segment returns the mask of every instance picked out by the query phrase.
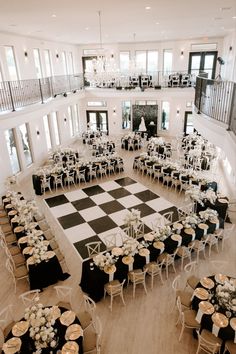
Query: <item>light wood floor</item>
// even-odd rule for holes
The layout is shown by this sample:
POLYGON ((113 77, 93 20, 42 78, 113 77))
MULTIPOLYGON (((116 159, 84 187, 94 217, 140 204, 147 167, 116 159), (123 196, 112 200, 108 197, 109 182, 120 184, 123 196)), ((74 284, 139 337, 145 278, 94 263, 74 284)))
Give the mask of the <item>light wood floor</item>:
MULTIPOLYGON (((124 289, 124 295, 126 306, 122 306, 120 298, 115 298, 112 314, 109 309, 109 297, 97 303, 97 312, 101 319, 103 329, 101 354, 178 354, 191 354, 196 352, 197 342, 193 337, 191 331, 185 330, 181 342, 177 341, 181 327, 175 326, 176 318, 176 311, 171 312, 174 300, 171 285, 176 273, 170 272, 169 279, 164 281, 164 285, 161 285, 159 280, 155 278, 154 290, 150 290, 150 279, 147 279, 148 294, 146 296, 142 287, 137 287, 136 298, 132 300, 132 286, 124 289)), ((36 196, 36 200, 44 212, 48 221, 55 233, 61 249, 65 256, 67 264, 66 268, 72 276, 60 284, 73 287, 73 302, 75 309, 79 307, 82 298, 79 284, 81 273, 81 264, 75 251, 64 236, 62 231, 49 213, 41 196, 36 196)), ((130 152, 117 149, 118 153, 125 159, 125 172, 119 176, 130 176, 173 203, 178 206, 184 204, 184 196, 171 190, 167 190, 162 184, 152 183, 148 177, 140 175, 132 169, 133 159, 140 152, 130 152)), ((1 279, 0 296, 1 302, 0 310, 10 303, 14 303, 16 320, 23 315, 23 309, 18 298, 19 294, 29 289, 26 281, 20 281, 17 286, 17 293, 14 294, 12 281, 9 277, 5 268, 5 257, 0 249, 1 261, 0 265, 1 279)), ((227 243, 223 252, 220 250, 219 255, 214 249, 211 255, 211 260, 225 260, 226 264, 223 269, 216 270, 236 277, 236 240, 235 232, 227 243)), ((220 162, 216 173, 220 181, 220 190, 231 197, 236 193, 229 181, 225 176, 220 162)), ((41 301, 46 305, 52 304, 56 302, 55 292, 52 285, 41 294, 41 301)), ((208 275, 216 272, 208 260, 200 259, 198 270, 199 275, 208 275)), ((26 198, 32 197, 33 193, 31 179, 31 175, 19 188, 26 198)), ((84 154, 92 153, 79 141, 76 145, 84 154)), ((184 273, 180 271, 180 262, 176 264, 177 274, 180 274, 184 285, 185 279, 184 273)), ((236 222, 236 212, 231 212, 230 216, 232 221, 236 222)))

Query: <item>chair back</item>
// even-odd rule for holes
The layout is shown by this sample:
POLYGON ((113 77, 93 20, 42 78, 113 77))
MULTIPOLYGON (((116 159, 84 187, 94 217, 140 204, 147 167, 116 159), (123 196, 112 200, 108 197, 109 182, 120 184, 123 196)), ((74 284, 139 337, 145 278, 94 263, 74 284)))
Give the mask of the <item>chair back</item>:
POLYGON ((88 248, 87 249, 89 258, 100 253, 101 243, 103 242, 99 241, 94 241, 96 242, 91 242, 84 245, 88 248))
POLYGON ((34 289, 36 290, 32 290, 22 293, 19 297, 19 298, 26 307, 29 307, 36 303, 39 299, 39 295, 40 291, 39 289, 34 289))
POLYGON ((56 291, 57 297, 59 301, 65 302, 71 304, 72 300, 72 289, 71 287, 63 286, 54 286, 54 288, 56 291))
POLYGON ((214 343, 207 340, 201 336, 201 335, 198 330, 197 332, 198 336, 198 349, 197 353, 198 352, 200 348, 201 349, 207 353, 211 354, 215 354, 219 352, 220 346, 220 344, 215 342, 214 343))
POLYGON ((172 288, 175 292, 176 293, 180 288, 180 275, 177 275, 174 279, 172 283, 172 288))
POLYGON ((143 272, 140 268, 140 271, 134 272, 131 271, 129 274, 130 274, 130 279, 133 283, 137 284, 146 282, 145 281, 145 279, 147 270, 146 268, 143 272))
POLYGON ((184 268, 184 271, 188 274, 189 274, 195 271, 197 264, 197 262, 196 261, 192 261, 192 262, 187 263, 184 268))
POLYGON ((122 283, 117 284, 113 285, 112 284, 110 285, 109 283, 109 287, 108 294, 112 296, 120 295, 123 291, 123 287, 126 280, 125 278, 122 282, 122 283))
POLYGON ((183 313, 182 308, 180 297, 178 295, 176 302, 177 308, 179 313, 179 317, 181 321, 182 324, 184 321, 183 313))
POLYGON ((7 306, 0 312, 0 327, 4 333, 4 330, 8 325, 14 321, 13 312, 13 305, 11 304, 7 306))
POLYGON ((104 242, 108 250, 109 249, 113 249, 111 248, 116 247, 116 234, 111 234, 104 237, 104 242))
POLYGON ((173 221, 173 216, 174 212, 172 211, 168 212, 167 212, 163 214, 162 215, 164 219, 165 225, 171 224, 173 221))
POLYGON ((86 311, 90 313, 93 318, 93 316, 94 315, 96 308, 96 303, 88 296, 84 294, 83 296, 85 308, 86 311))

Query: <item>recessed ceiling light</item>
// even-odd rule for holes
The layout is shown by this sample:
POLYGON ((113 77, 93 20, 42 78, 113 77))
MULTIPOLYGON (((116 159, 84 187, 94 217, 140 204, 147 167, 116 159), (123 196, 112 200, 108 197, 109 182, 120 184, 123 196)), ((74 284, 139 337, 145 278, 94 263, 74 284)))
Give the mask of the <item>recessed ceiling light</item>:
POLYGON ((52 14, 52 16, 50 17, 56 18, 57 17, 56 14, 52 14))
POLYGON ((156 22, 156 25, 159 25, 159 22, 156 22))
POLYGON ((232 19, 236 19, 236 16, 233 16, 232 19))
POLYGON ((85 30, 89 30, 89 27, 86 27, 85 30))
POLYGON ((145 9, 146 10, 150 10, 152 8, 150 6, 146 6, 145 9))

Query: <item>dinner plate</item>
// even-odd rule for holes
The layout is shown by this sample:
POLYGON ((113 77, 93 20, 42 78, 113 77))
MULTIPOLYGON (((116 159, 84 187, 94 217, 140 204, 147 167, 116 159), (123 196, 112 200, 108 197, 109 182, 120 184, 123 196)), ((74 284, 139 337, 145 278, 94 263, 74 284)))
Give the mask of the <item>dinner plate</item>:
POLYGON ((196 288, 194 291, 194 296, 195 296, 201 300, 207 300, 209 298, 209 294, 207 290, 202 288, 196 288))
POLYGON ((116 269, 116 266, 113 264, 109 266, 107 265, 104 266, 104 272, 107 274, 111 274, 115 273, 116 269))
POLYGON ((182 237, 181 236, 177 234, 173 234, 172 236, 171 234, 171 239, 175 241, 180 242, 182 241, 182 237))
POLYGON ((228 205, 229 201, 227 199, 221 198, 217 200, 219 201, 218 202, 225 204, 227 203, 228 205))
POLYGON ((14 233, 18 233, 24 231, 24 227, 22 226, 18 226, 14 228, 14 233))
POLYGON ((125 256, 122 258, 122 262, 127 265, 132 264, 134 262, 134 258, 131 256, 125 256))
POLYGON ((219 222, 218 218, 214 217, 212 217, 208 220, 212 223, 215 224, 219 223, 219 222))
POLYGON ((205 277, 200 280, 201 285, 207 289, 212 289, 215 285, 214 281, 211 279, 207 277, 205 277))
POLYGON ((222 274, 218 273, 220 274, 216 274, 215 277, 215 279, 217 283, 224 284, 226 280, 227 282, 228 278, 226 275, 222 274))
POLYGON ((79 352, 79 345, 74 341, 70 341, 66 342, 62 348, 62 354, 78 354, 79 352))
POLYGON ((213 305, 208 301, 201 301, 199 304, 199 308, 203 314, 205 314, 209 315, 213 314, 215 310, 213 305))
POLYGON ((151 233, 148 233, 144 235, 144 239, 147 241, 153 241, 154 239, 154 233, 150 232, 151 233))
POLYGON ((204 223, 200 223, 199 225, 198 223, 198 228, 203 229, 204 230, 209 228, 209 226, 208 225, 204 223))
POLYGON ((8 341, 4 343, 2 348, 5 354, 12 354, 16 353, 20 350, 21 346, 21 339, 17 337, 13 337, 8 340, 8 341))
POLYGON ((46 259, 50 259, 54 257, 55 256, 55 252, 53 251, 48 251, 46 252, 45 253, 45 257, 46 259))
POLYGON ((220 328, 227 327, 229 322, 228 318, 223 314, 221 313, 216 312, 211 316, 212 320, 216 326, 220 328))
POLYGON ((164 249, 165 245, 164 243, 160 241, 157 241, 153 243, 153 247, 160 250, 164 249))
POLYGON ((145 257, 149 255, 150 253, 150 251, 149 250, 145 248, 141 248, 139 251, 139 255, 145 257))
POLYGON ((71 325, 74 321, 76 317, 75 313, 72 311, 68 310, 68 311, 63 312, 60 317, 60 320, 61 324, 67 326, 67 327, 71 325))
POLYGON ((29 327, 29 322, 27 321, 22 321, 24 320, 20 321, 16 323, 15 324, 12 328, 12 333, 15 337, 19 337, 26 333, 29 327))
POLYGON ((28 246, 24 248, 22 252, 24 256, 25 255, 31 255, 33 252, 33 247, 29 246, 28 246))
POLYGON ((118 247, 114 247, 111 251, 112 255, 117 256, 119 256, 123 254, 123 252, 122 248, 118 247))
POLYGON ((54 320, 55 320, 61 316, 61 311, 59 307, 55 305, 56 306, 52 306, 51 311, 52 316, 54 320))
POLYGON ((234 317, 230 319, 230 326, 234 329, 232 330, 236 331, 236 317, 234 317))
POLYGON ((181 223, 174 223, 173 225, 173 229, 180 230, 184 227, 183 226, 181 223))
POLYGON ((43 231, 41 230, 36 230, 35 232, 34 230, 34 235, 39 236, 43 235, 43 231))
POLYGON ((74 340, 80 337, 81 336, 83 336, 83 331, 81 326, 77 324, 73 324, 69 326, 66 331, 65 338, 67 340, 74 340))
POLYGON ((11 215, 16 215, 17 213, 17 211, 16 210, 12 210, 10 211, 9 211, 8 215, 13 216, 11 215))
POLYGON ((8 204, 4 207, 7 209, 9 209, 13 208, 13 205, 12 204, 8 204))
POLYGON ((10 202, 11 199, 9 198, 4 198, 3 200, 3 204, 4 203, 10 202))
POLYGON ((30 229, 35 229, 38 225, 38 223, 36 222, 31 222, 28 227, 30 229))
POLYGON ((190 235, 194 235, 195 233, 194 229, 192 228, 185 228, 184 230, 185 234, 190 235))
POLYGON ((20 244, 27 243, 28 241, 28 236, 24 236, 20 238, 19 237, 18 242, 20 244))
POLYGON ((34 265, 35 263, 34 257, 32 256, 28 258, 26 262, 28 266, 29 265, 34 265))

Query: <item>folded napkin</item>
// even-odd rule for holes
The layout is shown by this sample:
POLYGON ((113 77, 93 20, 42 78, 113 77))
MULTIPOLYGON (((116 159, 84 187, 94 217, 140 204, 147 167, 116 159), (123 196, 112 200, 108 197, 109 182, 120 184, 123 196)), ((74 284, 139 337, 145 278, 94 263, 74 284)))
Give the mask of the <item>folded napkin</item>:
POLYGON ((218 332, 219 334, 220 327, 219 327, 214 324, 213 325, 212 332, 217 338, 218 336, 218 332))
POLYGON ((204 313, 202 312, 200 308, 199 308, 197 313, 196 318, 195 318, 198 323, 201 323, 202 317, 204 313))

